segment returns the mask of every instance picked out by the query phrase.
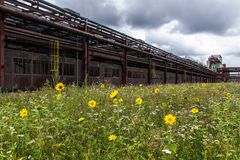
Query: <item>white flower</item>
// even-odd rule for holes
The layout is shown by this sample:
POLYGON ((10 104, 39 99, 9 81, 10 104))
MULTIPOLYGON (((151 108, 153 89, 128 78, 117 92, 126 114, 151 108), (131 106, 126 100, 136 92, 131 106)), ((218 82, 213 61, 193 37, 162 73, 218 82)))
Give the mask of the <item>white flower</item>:
POLYGON ((171 150, 165 149, 161 151, 167 154, 171 154, 173 152, 169 151, 171 150))

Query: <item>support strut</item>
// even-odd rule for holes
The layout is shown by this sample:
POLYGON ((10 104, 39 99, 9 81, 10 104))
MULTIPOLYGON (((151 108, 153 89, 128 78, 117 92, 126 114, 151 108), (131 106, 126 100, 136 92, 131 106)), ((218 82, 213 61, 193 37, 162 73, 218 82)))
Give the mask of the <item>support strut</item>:
MULTIPOLYGON (((4 41, 5 37, 4 26, 4 16, 0 11, 0 89, 3 88, 4 88, 4 68, 5 70, 4 61, 4 47, 5 43, 4 41)), ((0 4, 4 2, 0 1, 0 4)))

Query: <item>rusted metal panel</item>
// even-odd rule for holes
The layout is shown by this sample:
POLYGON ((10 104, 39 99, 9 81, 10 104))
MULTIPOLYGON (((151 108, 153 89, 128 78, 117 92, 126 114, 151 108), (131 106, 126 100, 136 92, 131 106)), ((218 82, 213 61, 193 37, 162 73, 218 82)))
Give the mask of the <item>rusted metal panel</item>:
MULTIPOLYGON (((186 63, 184 59, 181 58, 161 50, 148 44, 139 41, 133 38, 127 36, 123 34, 121 34, 119 34, 124 37, 127 37, 129 42, 133 41, 138 46, 132 46, 130 42, 129 45, 127 45, 114 41, 113 40, 115 36, 115 34, 119 35, 117 31, 112 30, 106 27, 101 25, 102 29, 100 30, 110 30, 109 34, 114 36, 110 39, 106 38, 96 35, 92 34, 87 31, 83 31, 75 28, 71 28, 68 26, 58 24, 48 20, 31 15, 30 14, 21 12, 15 9, 11 9, 4 6, 0 6, 0 10, 22 18, 24 18, 42 24, 47 25, 64 30, 74 33, 78 33, 85 36, 94 38, 95 39, 119 46, 134 50, 144 54, 149 55, 155 56, 161 59, 170 61, 174 63, 182 65, 187 67, 191 66, 197 68, 196 64, 192 63, 186 63), (165 56, 160 56, 160 54, 158 54, 163 52, 167 55, 165 56), (141 48, 138 48, 140 44, 141 48)), ((201 69, 210 74, 214 74, 214 72, 213 72, 202 66, 201 65, 201 69)), ((105 33, 105 31, 102 32, 105 33)))
POLYGON ((168 83, 167 82, 167 63, 165 63, 164 74, 164 84, 168 83))
POLYGON ((148 84, 151 84, 152 80, 152 60, 150 57, 149 61, 148 72, 148 84))
POLYGON ((128 84, 147 84, 148 82, 148 70, 147 68, 143 68, 131 67, 129 65, 128 70, 128 84))
POLYGON ((89 39, 86 37, 84 37, 83 41, 84 51, 82 57, 82 82, 83 84, 86 80, 87 81, 88 72, 89 66, 89 39))
POLYGON ((128 78, 128 73, 127 75, 128 69, 127 64, 128 60, 127 55, 127 51, 128 50, 124 49, 123 54, 122 69, 122 82, 124 85, 127 84, 128 78))
POLYGON ((191 70, 190 76, 191 74, 190 80, 192 84, 193 82, 193 71, 191 70))
MULTIPOLYGON (((26 26, 21 26, 23 29, 10 27, 11 22, 6 22, 5 29, 6 33, 11 39, 11 43, 23 43, 26 39, 25 45, 36 44, 39 46, 46 44, 49 39, 59 39, 63 47, 63 53, 66 48, 71 48, 76 54, 76 50, 82 51, 79 56, 82 56, 82 62, 79 63, 79 74, 82 75, 81 81, 83 82, 89 73, 89 56, 103 64, 106 63, 98 58, 106 58, 119 63, 121 67, 120 68, 122 74, 120 79, 117 78, 101 76, 100 81, 107 80, 117 84, 121 83, 126 84, 128 82, 128 63, 135 63, 135 70, 142 72, 140 78, 131 78, 131 83, 152 83, 154 78, 152 74, 151 64, 146 57, 151 56, 156 62, 156 67, 162 68, 157 70, 164 75, 159 78, 155 78, 156 81, 167 83, 177 83, 181 81, 180 75, 181 69, 176 68, 176 65, 187 70, 194 69, 194 75, 199 72, 199 78, 197 78, 193 81, 203 81, 203 77, 206 75, 211 76, 215 76, 215 72, 210 71, 202 66, 183 59, 138 40, 104 26, 95 22, 86 19, 75 14, 73 14, 49 3, 42 1, 40 3, 32 5, 32 0, 27 0, 18 1, 10 0, 4 1, 19 4, 14 7, 20 10, 14 9, 1 5, 0 10, 4 12, 8 13, 9 18, 18 17, 27 23, 28 20, 36 24, 29 24, 32 30, 28 30, 26 26), (59 32, 65 31, 64 32, 71 35, 76 34, 81 35, 81 43, 77 47, 74 39, 59 36, 52 34, 46 35, 52 31, 59 32), (92 44, 92 40, 102 42, 99 44, 110 45, 110 48, 98 48, 92 44), (38 31, 33 31, 34 26, 43 26, 47 27, 43 33, 37 33, 38 31), (29 12, 21 12, 21 8, 17 6, 21 6, 29 10, 29 12), (133 54, 127 56, 127 50, 133 54), (38 11, 41 16, 34 14, 38 11), (68 22, 64 24, 60 24, 63 22, 68 22)), ((63 81, 67 83, 73 82, 76 78, 76 68, 75 70, 74 76, 64 76, 63 81)), ((35 78, 31 70, 31 81, 29 86, 34 86, 41 82, 36 82, 35 78)), ((18 50, 14 57, 26 57, 26 53, 18 50)), ((76 66, 77 62, 72 58, 68 63, 72 63, 76 66)), ((29 59, 33 60, 36 55, 31 53, 29 59)), ((14 85, 16 76, 13 74, 12 83, 14 85)), ((5 68, 8 73, 12 68, 8 66, 5 68)), ((9 57, 4 61, 8 64, 9 57)), ((4 59, 0 53, 1 62, 4 59)), ((193 82, 192 73, 191 74, 191 82, 193 82)), ((36 53, 38 49, 35 47, 36 53)), ((31 61, 31 65, 33 65, 33 61, 31 61)), ((107 63, 109 66, 113 64, 107 63)), ((99 69, 102 70, 104 66, 99 69)), ((4 0, 0 0, 1 3, 4 0)))
POLYGON ((175 78, 175 82, 177 85, 178 81, 178 67, 176 65, 175 78))
MULTIPOLYGON (((4 71, 5 67, 4 62, 4 54, 5 42, 5 38, 4 23, 4 16, 0 11, 0 88, 4 88, 4 71)), ((4 1, 0 1, 0 4, 4 3, 2 2, 4 1)))

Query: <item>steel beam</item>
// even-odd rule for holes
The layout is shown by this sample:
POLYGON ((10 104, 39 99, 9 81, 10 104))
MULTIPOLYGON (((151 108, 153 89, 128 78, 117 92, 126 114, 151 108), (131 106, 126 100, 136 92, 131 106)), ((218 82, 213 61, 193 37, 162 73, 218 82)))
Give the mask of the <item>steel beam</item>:
MULTIPOLYGON (((55 23, 51 21, 46 20, 36 16, 34 16, 28 13, 25 13, 16 9, 13 9, 0 5, 0 10, 7 13, 11 14, 13 16, 21 17, 27 20, 28 20, 41 24, 54 27, 55 28, 57 28, 74 33, 76 33, 102 41, 122 47, 125 47, 131 50, 140 52, 140 53, 148 55, 153 55, 163 60, 167 60, 173 62, 173 63, 188 67, 192 67, 198 70, 202 70, 207 74, 215 74, 209 70, 205 68, 200 68, 194 64, 184 62, 182 59, 172 56, 166 52, 166 56, 163 56, 159 55, 160 53, 165 52, 160 50, 161 49, 156 49, 157 51, 153 53, 147 52, 144 50, 138 49, 140 48, 133 47, 130 45, 125 45, 121 43, 117 42, 116 42, 111 39, 104 38, 99 35, 95 35, 85 31, 80 30, 73 28, 69 28, 71 27, 60 24, 55 23)), ((131 40, 135 40, 138 45, 138 41, 132 38, 128 39, 131 40)), ((150 47, 154 48, 153 46, 150 47)))
POLYGON ((83 39, 83 43, 84 51, 82 57, 82 84, 87 83, 88 74, 89 66, 89 41, 88 37, 84 37, 83 39))
POLYGON ((190 80, 191 78, 191 83, 193 83, 193 71, 191 69, 191 75, 190 80))
POLYGON ((152 60, 150 57, 149 61, 148 72, 148 84, 151 84, 152 80, 152 60))
POLYGON ((125 47, 123 53, 122 69, 122 84, 125 85, 127 84, 128 78, 127 63, 128 60, 127 55, 127 51, 125 47))
POLYGON ((176 66, 175 77, 175 83, 178 84, 178 66, 176 66))
POLYGON ((165 63, 164 74, 164 84, 168 83, 167 82, 167 63, 165 63))
MULTIPOLYGON (((3 13, 0 12, 0 89, 3 88, 4 88, 4 68, 5 70, 4 61, 4 54, 5 38, 4 23, 4 17, 3 13)), ((0 3, 1 4, 4 2, 1 0, 0 3)))

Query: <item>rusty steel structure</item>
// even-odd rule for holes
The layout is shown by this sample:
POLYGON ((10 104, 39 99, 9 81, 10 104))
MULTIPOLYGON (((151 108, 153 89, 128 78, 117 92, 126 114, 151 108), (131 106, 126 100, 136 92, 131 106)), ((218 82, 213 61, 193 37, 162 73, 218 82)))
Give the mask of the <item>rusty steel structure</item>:
POLYGON ((222 82, 238 82, 239 84, 240 80, 240 67, 224 67, 222 68, 218 68, 217 71, 218 72, 222 82))
POLYGON ((59 41, 59 73, 61 81, 65 83, 70 83, 74 82, 78 84, 88 83, 109 82, 117 85, 126 84, 143 83, 147 84, 156 83, 182 83, 186 82, 190 83, 199 82, 217 82, 217 73, 198 63, 188 59, 181 58, 175 55, 148 44, 141 40, 136 39, 83 17, 79 14, 68 9, 64 9, 43 0, 0 0, 0 88, 4 88, 9 89, 14 87, 23 88, 40 87, 50 76, 49 68, 50 47, 49 45, 51 41, 59 41))

